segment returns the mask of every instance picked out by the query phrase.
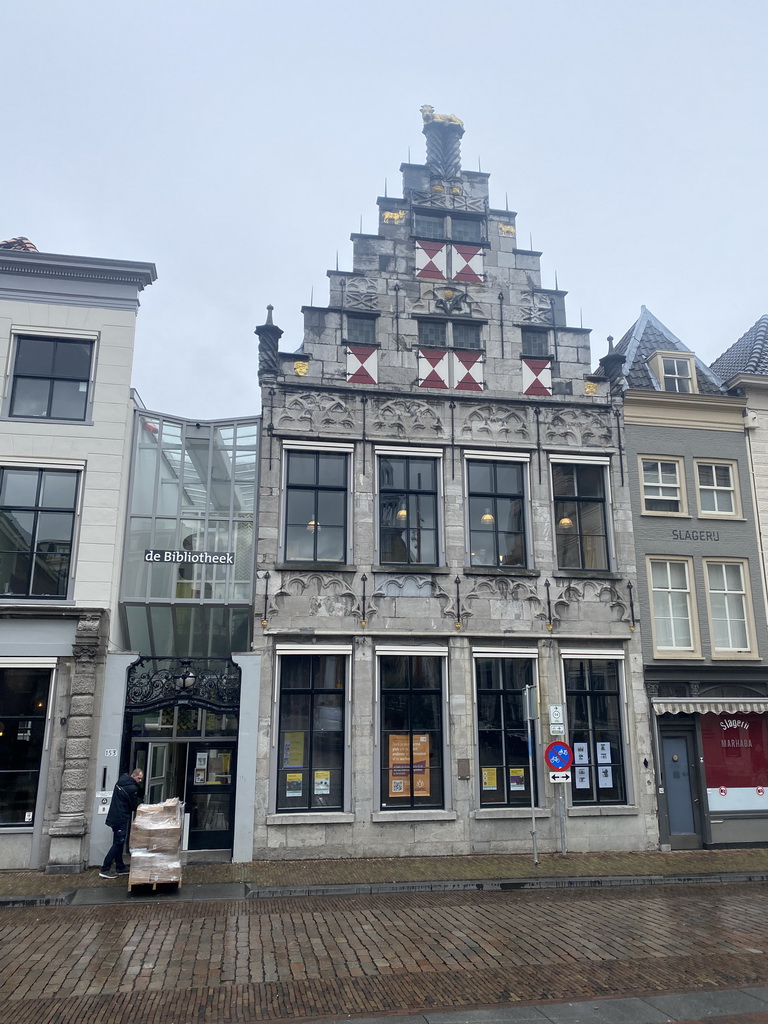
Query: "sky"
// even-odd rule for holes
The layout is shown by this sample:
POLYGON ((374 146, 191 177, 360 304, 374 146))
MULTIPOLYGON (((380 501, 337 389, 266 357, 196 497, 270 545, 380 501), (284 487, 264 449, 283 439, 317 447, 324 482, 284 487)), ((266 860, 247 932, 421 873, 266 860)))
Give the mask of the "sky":
POLYGON ((188 417, 217 420, 258 412, 256 327, 271 302, 285 352, 301 346, 302 305, 328 303, 327 269, 352 269, 352 232, 377 230, 376 196, 401 194, 400 163, 425 161, 420 108, 425 103, 464 120, 463 166, 490 172, 491 205, 517 211, 519 245, 542 250, 542 285, 566 290, 569 325, 590 327, 594 361, 633 324, 643 304, 708 364, 768 311, 768 191, 765 186, 768 4, 761 0, 476 0, 471 3, 383 0, 378 4, 308 0, 0 0, 0 37, 3 41, 3 156, 0 162, 0 239, 26 235, 40 251, 154 262, 159 280, 141 295, 133 382, 148 409, 188 417))

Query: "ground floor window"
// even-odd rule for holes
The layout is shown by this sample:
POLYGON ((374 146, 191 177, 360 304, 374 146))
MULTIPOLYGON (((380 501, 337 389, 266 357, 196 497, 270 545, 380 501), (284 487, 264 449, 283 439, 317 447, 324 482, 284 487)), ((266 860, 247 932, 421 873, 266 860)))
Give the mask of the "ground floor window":
POLYGON ((344 706, 347 656, 338 654, 313 655, 283 654, 279 662, 279 736, 277 786, 277 811, 320 811, 343 810, 344 788, 344 706))
POLYGON ((443 760, 442 687, 443 659, 439 656, 386 655, 380 657, 381 726, 381 809, 442 808, 444 804, 443 785, 443 760))
POLYGON ((51 669, 25 668, 0 668, 0 825, 14 826, 33 825, 38 788, 51 676, 51 669))
POLYGON ((475 664, 478 716, 478 745, 481 806, 531 806, 531 784, 536 794, 536 781, 530 777, 527 722, 524 715, 523 690, 534 683, 534 664, 533 659, 476 657, 475 664))
POLYGON ((572 782, 572 800, 574 805, 616 803, 626 803, 626 791, 621 718, 621 666, 618 660, 568 658, 564 662, 569 734, 574 754, 572 782))

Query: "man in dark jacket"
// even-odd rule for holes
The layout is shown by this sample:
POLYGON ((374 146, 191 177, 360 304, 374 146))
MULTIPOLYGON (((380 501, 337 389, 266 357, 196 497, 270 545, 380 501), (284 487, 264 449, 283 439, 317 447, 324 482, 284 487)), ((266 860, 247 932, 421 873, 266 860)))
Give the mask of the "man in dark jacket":
POLYGON ((113 844, 106 856, 99 874, 104 878, 111 878, 129 873, 123 859, 123 851, 132 815, 140 803, 143 791, 143 771, 137 768, 129 774, 125 773, 120 776, 114 788, 109 811, 106 818, 106 825, 113 829, 113 844), (114 861, 117 875, 111 874, 111 868, 114 861))

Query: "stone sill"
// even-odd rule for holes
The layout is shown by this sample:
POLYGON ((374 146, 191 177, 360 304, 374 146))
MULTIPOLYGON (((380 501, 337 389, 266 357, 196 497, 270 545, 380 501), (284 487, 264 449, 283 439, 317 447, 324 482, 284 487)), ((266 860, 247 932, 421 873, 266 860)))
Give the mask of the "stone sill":
POLYGON ((359 568, 355 565, 347 563, 325 562, 297 561, 288 563, 282 562, 276 563, 274 567, 275 571, 291 571, 306 572, 311 571, 356 573, 359 568))
POLYGON ((283 825, 346 824, 355 822, 355 815, 342 812, 312 812, 302 813, 277 813, 267 815, 266 821, 267 825, 283 825))
POLYGON ((416 809, 412 810, 400 810, 373 812, 370 819, 375 823, 434 821, 456 821, 458 812, 445 810, 425 810, 416 809))
POLYGON ((9 826, 9 827, 0 827, 0 836, 12 834, 33 834, 34 830, 34 826, 9 826))
POLYGON ((435 575, 448 575, 454 571, 446 567, 426 566, 407 564, 399 565, 393 564, 375 565, 371 567, 371 571, 375 573, 410 574, 426 576, 435 575))
POLYGON ((537 578, 541 576, 541 570, 528 569, 519 567, 499 568, 490 566, 486 567, 472 566, 465 566, 462 571, 465 576, 498 576, 528 578, 537 578))
MULTIPOLYGON (((484 808, 475 810, 471 816, 478 820, 501 819, 523 819, 530 820, 531 816, 531 812, 530 808, 524 808, 520 807, 516 808, 502 807, 504 808, 484 808)), ((537 820, 551 817, 551 810, 536 807, 535 810, 535 816, 537 820)))
POLYGON ((559 569, 552 572, 553 578, 557 580, 578 579, 599 579, 622 580, 624 576, 611 570, 583 570, 577 569, 569 570, 559 569))
POLYGON ((641 813, 639 807, 624 805, 609 805, 602 807, 597 806, 567 807, 567 815, 570 817, 591 817, 614 816, 637 816, 641 813))

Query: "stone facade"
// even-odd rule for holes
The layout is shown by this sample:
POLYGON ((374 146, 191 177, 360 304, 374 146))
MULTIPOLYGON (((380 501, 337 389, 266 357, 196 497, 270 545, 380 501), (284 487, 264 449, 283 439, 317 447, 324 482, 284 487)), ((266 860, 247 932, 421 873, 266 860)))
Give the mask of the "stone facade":
MULTIPOLYGON (((538 253, 518 248, 514 212, 489 208, 487 174, 462 171, 456 163, 461 122, 425 114, 428 163, 403 165, 403 198, 380 198, 378 235, 354 235, 353 270, 330 272, 330 304, 305 308, 305 340, 296 352, 287 352, 271 316, 258 328, 264 429, 261 451, 256 640, 265 684, 261 701, 257 777, 270 782, 256 789, 254 853, 258 857, 383 856, 531 850, 531 811, 511 790, 531 785, 530 766, 481 751, 488 723, 478 718, 477 665, 523 658, 535 665, 537 710, 533 758, 538 846, 542 849, 647 849, 658 843, 647 701, 643 696, 630 502, 621 410, 605 378, 590 375, 589 331, 567 326, 564 292, 542 287, 538 253), (412 807, 393 802, 392 738, 381 703, 387 657, 440 660, 442 715, 427 761, 440 764, 440 792, 418 803, 415 773, 412 807), (325 768, 313 773, 311 758, 285 753, 293 738, 280 666, 285 660, 324 654, 344 659, 344 780, 336 801, 306 799, 325 792, 325 768), (346 459, 343 553, 328 561, 292 520, 296 484, 288 461, 296 453, 334 453, 346 459), (577 731, 577 698, 565 689, 566 665, 611 665, 621 680, 610 740, 614 790, 605 800, 596 782, 600 769, 589 741, 577 731), (431 530, 412 529, 399 557, 389 545, 399 521, 382 496, 393 459, 435 468, 437 520, 431 530), (508 497, 501 487, 495 518, 471 489, 468 473, 471 465, 520 467, 523 483, 522 554, 506 555, 495 520, 508 497), (559 732, 550 732, 549 705, 566 707, 566 739, 581 735, 572 785, 551 783, 541 754, 559 732), (590 539, 589 527, 563 513, 563 495, 553 494, 553 479, 585 480, 588 473, 601 493, 590 512, 604 523, 590 539), (476 549, 489 522, 500 546, 492 558, 476 549), (580 536, 581 559, 567 553, 570 528, 580 536), (585 800, 588 778, 594 799, 585 800)), ((302 530, 329 530, 319 515, 302 530)), ((308 725, 301 743, 312 746, 314 729, 308 725)), ((587 510, 574 499, 574 518, 587 510)))

